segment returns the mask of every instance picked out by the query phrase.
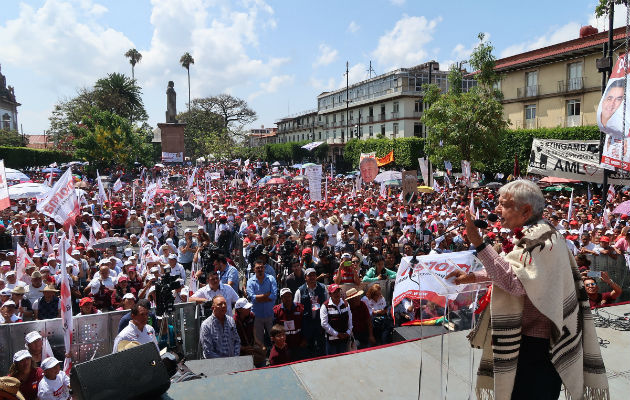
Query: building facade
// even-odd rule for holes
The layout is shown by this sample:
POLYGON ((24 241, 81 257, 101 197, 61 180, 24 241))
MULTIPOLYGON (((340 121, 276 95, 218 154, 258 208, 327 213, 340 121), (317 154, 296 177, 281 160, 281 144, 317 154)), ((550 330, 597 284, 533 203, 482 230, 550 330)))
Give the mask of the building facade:
MULTIPOLYGON (((447 71, 440 71, 438 62, 432 61, 410 68, 401 68, 349 86, 335 91, 322 93, 317 98, 318 105, 317 110, 313 110, 280 119, 276 122, 278 126, 278 143, 306 140, 327 142, 329 146, 329 161, 334 162, 343 155, 343 148, 348 141, 355 138, 362 139, 381 137, 390 138, 425 137, 427 131, 420 120, 424 107, 422 85, 430 83, 436 84, 444 91, 448 90, 447 71)), ((464 79, 463 87, 465 91, 476 85, 475 79, 464 79)))
POLYGON ((2 73, 0 65, 0 129, 11 130, 18 130, 18 124, 17 107, 21 105, 16 100, 13 86, 7 86, 6 78, 2 73))
MULTIPOLYGON (((595 28, 588 26, 581 29, 579 38, 504 58, 496 61, 496 71, 502 75, 500 86, 503 96, 504 118, 508 120, 511 128, 518 129, 523 128, 527 129, 597 125, 596 113, 601 96, 602 74, 597 70, 596 60, 603 56, 602 47, 608 40, 608 32, 598 32, 595 28)), ((619 50, 614 53, 613 63, 624 48, 625 27, 613 30, 614 48, 619 50)))
POLYGON ((248 141, 247 145, 250 147, 259 147, 268 144, 276 143, 277 140, 276 137, 277 128, 266 128, 262 125, 261 128, 251 129, 248 135, 248 141))

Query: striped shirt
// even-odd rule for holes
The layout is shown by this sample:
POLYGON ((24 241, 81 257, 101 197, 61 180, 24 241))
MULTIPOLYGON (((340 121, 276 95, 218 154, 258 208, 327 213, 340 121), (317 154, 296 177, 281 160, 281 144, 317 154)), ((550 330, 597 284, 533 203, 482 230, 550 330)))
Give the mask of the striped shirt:
POLYGON ((213 314, 201 324, 200 339, 204 358, 208 359, 213 358, 232 357, 240 355, 240 339, 233 317, 226 315, 223 324, 213 314))

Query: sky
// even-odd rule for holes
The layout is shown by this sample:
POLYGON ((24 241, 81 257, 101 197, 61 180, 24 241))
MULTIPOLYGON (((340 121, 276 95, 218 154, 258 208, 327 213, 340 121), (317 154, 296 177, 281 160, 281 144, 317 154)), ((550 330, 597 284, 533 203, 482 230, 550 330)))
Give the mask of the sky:
MULTIPOLYGON (((607 30, 607 18, 596 20, 594 14, 595 0, 528 1, 482 0, 478 2, 409 0, 136 0, 1 0, 0 20, 0 63, 8 85, 13 85, 19 103, 18 120, 25 134, 43 134, 49 126, 48 118, 57 101, 73 98, 81 87, 92 87, 97 80, 115 71, 131 76, 131 67, 124 53, 134 47, 144 56, 134 70, 152 126, 165 120, 167 82, 174 80, 178 112, 187 108, 188 94, 186 71, 178 62, 182 54, 189 51, 196 62, 190 67, 192 99, 227 93, 246 100, 259 118, 249 127, 272 127, 279 118, 317 108, 317 94, 344 87, 346 62, 350 65, 350 83, 367 79, 370 61, 375 75, 436 59, 444 71, 454 62, 466 60, 477 43, 477 33, 484 32, 498 58, 577 38, 581 26, 590 24, 601 30, 607 30)), ((627 15, 625 7, 616 6, 615 27, 625 25, 627 15)))

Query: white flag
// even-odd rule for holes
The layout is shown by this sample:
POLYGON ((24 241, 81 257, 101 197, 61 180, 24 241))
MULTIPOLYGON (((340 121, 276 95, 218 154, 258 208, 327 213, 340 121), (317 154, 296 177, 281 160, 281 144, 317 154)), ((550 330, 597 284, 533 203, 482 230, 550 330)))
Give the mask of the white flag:
POLYGON ((63 225, 68 223, 73 224, 76 217, 80 212, 79 204, 74 187, 74 181, 71 173, 71 169, 68 169, 44 197, 39 200, 37 206, 38 211, 52 218, 59 223, 63 225))
POLYGON ((8 185, 6 177, 5 167, 4 164, 4 160, 0 160, 0 211, 10 207, 10 201, 8 189, 8 185))
POLYGON ((615 190, 614 185, 609 185, 607 196, 607 202, 612 202, 616 194, 615 190))
POLYGON ((123 185, 120 178, 119 177, 115 183, 114 183, 113 187, 113 191, 116 192, 120 191, 123 187, 123 185))
POLYGON ((102 204, 108 201, 108 198, 102 182, 101 177, 97 169, 97 178, 98 194, 99 204, 103 205, 102 204))
MULTIPOLYGON (((67 272, 67 251, 69 247, 69 243, 64 235, 60 241, 61 277, 61 285, 60 283, 61 294, 60 303, 61 307, 62 329, 64 334, 65 354, 71 354, 72 334, 73 323, 72 316, 72 304, 69 280, 67 272)), ((64 373, 69 374, 72 366, 72 362, 71 358, 66 357, 64 361, 64 373)))
POLYGON ((429 176, 428 159, 426 158, 418 158, 419 166, 420 166, 421 174, 423 178, 424 184, 428 186, 430 184, 429 180, 429 176))
POLYGON ((572 217, 573 211, 573 198, 574 192, 572 188, 571 194, 570 201, 567 213, 567 220, 570 221, 572 217))
POLYGON ((33 263, 25 249, 19 244, 16 247, 16 257, 15 266, 16 276, 18 281, 22 280, 26 266, 33 263))

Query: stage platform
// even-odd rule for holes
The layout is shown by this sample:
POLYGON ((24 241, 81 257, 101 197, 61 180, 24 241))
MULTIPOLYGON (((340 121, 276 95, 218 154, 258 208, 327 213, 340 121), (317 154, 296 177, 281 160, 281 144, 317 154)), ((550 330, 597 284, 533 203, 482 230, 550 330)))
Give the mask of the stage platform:
MULTIPOLYGON (((466 338, 467 330, 393 345, 377 349, 283 366, 222 375, 172 385, 163 399, 179 399, 202 398, 210 395, 214 398, 247 399, 298 399, 321 400, 341 399, 348 400, 417 399, 419 370, 422 352, 422 362, 421 399, 467 399, 474 384, 476 370, 480 357, 480 350, 472 350, 466 338), (444 373, 440 375, 440 366, 444 373)), ((601 348, 608 374, 612 400, 626 398, 630 390, 630 332, 616 330, 610 327, 601 327, 596 330, 606 346, 601 348)), ((630 304, 605 308, 600 314, 607 312, 615 316, 622 316, 630 311, 630 304)))

